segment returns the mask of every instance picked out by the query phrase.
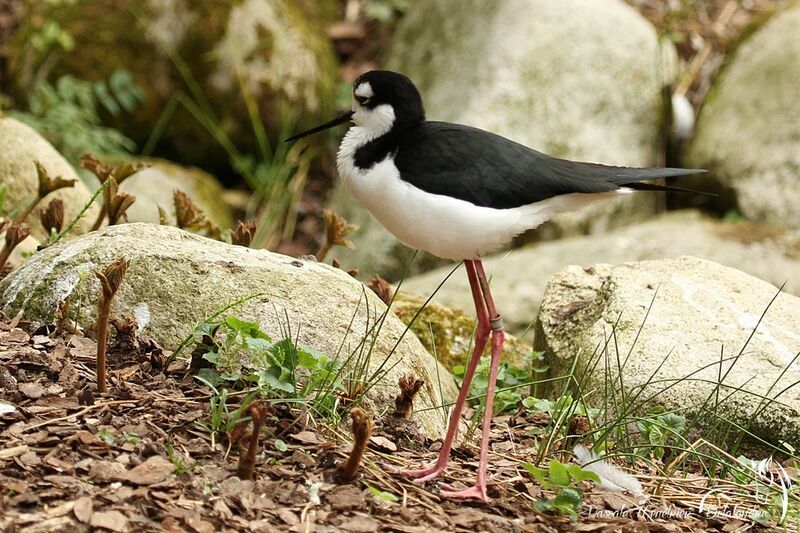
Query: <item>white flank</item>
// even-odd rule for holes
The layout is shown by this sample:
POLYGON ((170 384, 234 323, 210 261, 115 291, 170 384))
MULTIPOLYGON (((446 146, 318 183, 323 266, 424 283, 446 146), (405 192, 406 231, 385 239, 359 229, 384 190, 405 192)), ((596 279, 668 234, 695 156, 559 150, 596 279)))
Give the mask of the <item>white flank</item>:
POLYGON ((634 477, 604 459, 601 459, 595 452, 577 444, 573 450, 576 457, 584 469, 595 472, 601 478, 601 483, 597 488, 602 491, 609 492, 627 492, 633 495, 638 496, 642 495, 644 491, 640 482, 634 477))

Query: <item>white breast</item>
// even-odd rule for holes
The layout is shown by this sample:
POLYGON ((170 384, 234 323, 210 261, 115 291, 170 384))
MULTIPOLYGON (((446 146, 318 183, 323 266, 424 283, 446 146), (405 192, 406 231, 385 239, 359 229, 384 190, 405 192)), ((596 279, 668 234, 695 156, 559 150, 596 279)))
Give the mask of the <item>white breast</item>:
POLYGON ((599 198, 597 194, 568 194, 518 208, 498 209, 477 206, 469 202, 446 196, 428 193, 402 180, 392 156, 366 170, 357 168, 354 163, 355 151, 373 137, 362 128, 357 126, 350 129, 341 143, 337 159, 339 175, 347 189, 392 233, 409 247, 422 249, 442 258, 455 260, 475 259, 508 243, 513 237, 550 219, 554 214, 579 208, 599 198))

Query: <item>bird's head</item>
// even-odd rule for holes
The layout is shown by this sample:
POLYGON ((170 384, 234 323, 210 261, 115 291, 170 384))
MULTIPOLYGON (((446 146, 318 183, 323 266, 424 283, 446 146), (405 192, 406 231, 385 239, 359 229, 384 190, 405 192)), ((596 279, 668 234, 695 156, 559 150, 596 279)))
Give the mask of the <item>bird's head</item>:
POLYGON ((326 123, 291 137, 287 141, 292 141, 350 121, 367 130, 373 138, 379 137, 392 130, 399 131, 424 121, 425 115, 420 93, 408 77, 398 73, 376 70, 361 75, 353 84, 352 110, 326 123))

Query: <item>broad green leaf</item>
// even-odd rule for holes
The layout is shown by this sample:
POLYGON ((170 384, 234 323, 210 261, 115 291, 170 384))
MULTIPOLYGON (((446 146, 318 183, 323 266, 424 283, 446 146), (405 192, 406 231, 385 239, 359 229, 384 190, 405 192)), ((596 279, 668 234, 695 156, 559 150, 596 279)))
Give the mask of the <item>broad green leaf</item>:
POLYGON ((531 463, 522 463, 522 467, 537 481, 539 485, 546 488, 547 483, 546 479, 548 474, 547 470, 537 467, 531 463))
POLYGON ((589 470, 584 469, 580 466, 576 464, 570 464, 566 466, 569 474, 574 480, 575 482, 590 481, 597 483, 601 482, 600 478, 597 473, 589 470))
POLYGON ((288 450, 288 446, 287 445, 283 440, 279 439, 275 439, 274 444, 275 449, 282 452, 286 452, 288 450))
POLYGON ((551 460, 549 464, 549 481, 554 485, 562 487, 566 487, 570 485, 570 478, 569 473, 565 465, 559 461, 555 460, 551 460))

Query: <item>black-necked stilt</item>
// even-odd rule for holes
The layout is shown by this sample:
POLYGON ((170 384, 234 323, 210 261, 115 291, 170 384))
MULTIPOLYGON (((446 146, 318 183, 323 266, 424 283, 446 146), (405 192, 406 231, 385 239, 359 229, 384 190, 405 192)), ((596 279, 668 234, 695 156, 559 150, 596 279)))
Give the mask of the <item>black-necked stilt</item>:
POLYGON ((474 372, 491 334, 492 340, 490 369, 476 486, 461 491, 444 490, 444 497, 486 499, 487 455, 495 385, 504 339, 503 324, 492 299, 480 256, 505 244, 517 234, 540 225, 558 213, 577 209, 595 200, 637 190, 685 190, 641 181, 704 172, 698 169, 630 168, 571 161, 551 157, 492 133, 463 125, 426 120, 421 96, 412 82, 404 75, 387 71, 371 71, 356 79, 353 90, 353 109, 329 122, 286 140, 294 140, 352 120, 353 124, 341 143, 337 158, 338 171, 346 187, 399 239, 410 247, 422 249, 445 259, 464 260, 478 317, 474 348, 437 462, 430 467, 401 473, 421 483, 436 478, 445 468, 474 372))

